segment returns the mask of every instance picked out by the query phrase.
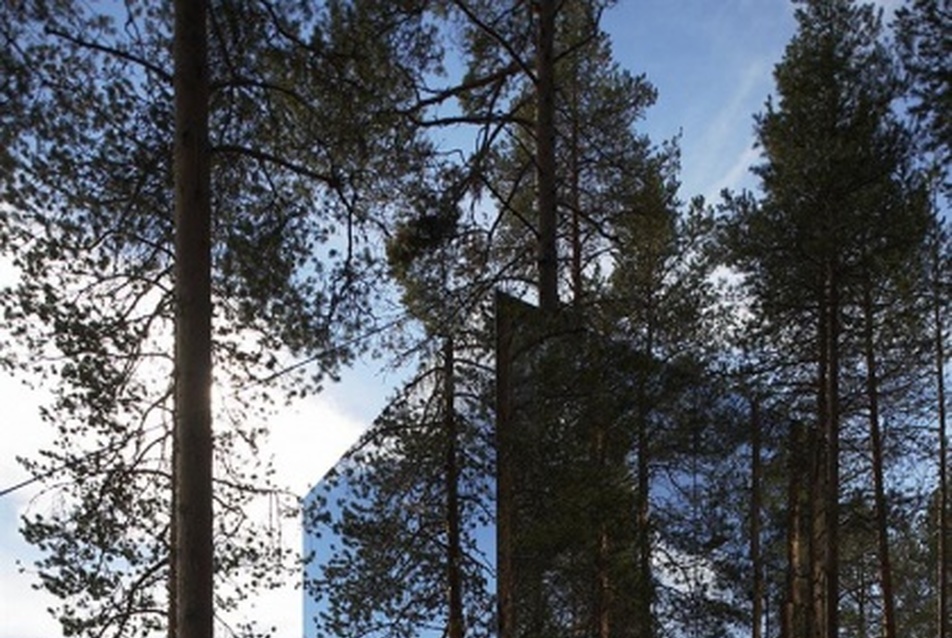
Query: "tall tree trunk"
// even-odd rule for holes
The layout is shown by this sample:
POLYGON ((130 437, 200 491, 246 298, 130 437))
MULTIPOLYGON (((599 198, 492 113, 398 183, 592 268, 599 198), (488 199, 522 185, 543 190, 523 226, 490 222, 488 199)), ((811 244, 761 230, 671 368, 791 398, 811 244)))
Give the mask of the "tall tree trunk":
POLYGON ((826 269, 820 307, 818 341, 820 350, 818 364, 819 371, 818 420, 820 424, 814 476, 813 497, 814 506, 812 554, 815 635, 819 638, 838 638, 838 530, 839 508, 839 348, 840 314, 838 285, 835 261, 830 258, 826 269))
MULTIPOLYGON (((581 205, 580 186, 581 177, 579 117, 578 69, 573 66, 570 77, 570 105, 569 172, 568 207, 571 212, 571 282, 572 302, 577 309, 582 305, 584 291, 582 269, 581 205)), ((595 546, 595 601, 593 617, 594 635, 600 638, 609 638, 611 631, 611 611, 612 603, 610 567, 611 540, 607 522, 599 512, 595 546)), ((596 466, 601 474, 608 471, 608 456, 606 448, 607 428, 604 420, 600 420, 593 426, 593 455, 596 466)))
POLYGON ((872 290, 872 283, 867 276, 864 287, 864 343, 866 366, 866 389, 869 414, 869 422, 872 460, 875 511, 880 580, 882 590, 884 631, 883 638, 897 638, 896 630, 895 603, 888 535, 887 505, 885 492, 882 435, 879 420, 879 384, 874 339, 874 314, 872 290))
POLYGON ((835 264, 831 264, 829 275, 830 298, 829 327, 827 336, 829 352, 828 361, 829 366, 827 400, 826 431, 827 462, 826 523, 827 531, 826 554, 826 638, 838 638, 839 632, 839 497, 840 481, 839 458, 840 416, 839 393, 840 355, 839 347, 840 323, 840 312, 839 285, 835 264))
POLYGON ((810 615, 810 625, 814 628, 810 638, 828 638, 826 619, 826 595, 828 582, 826 578, 828 539, 828 477, 828 433, 829 429, 828 408, 830 384, 828 378, 830 371, 829 361, 830 351, 829 347, 830 311, 828 293, 825 284, 819 304, 818 339, 817 422, 815 443, 811 460, 810 508, 811 541, 809 545, 810 555, 812 609, 810 615))
MULTIPOLYGON (((603 510, 594 514, 596 520, 594 556, 594 608, 591 620, 593 627, 592 635, 598 638, 609 638, 611 630, 611 611, 612 603, 610 569, 610 560, 611 542, 608 524, 603 510)), ((607 434, 604 421, 598 419, 593 428, 592 456, 594 466, 599 475, 598 481, 608 471, 607 434)))
POLYGON ((948 583, 949 571, 948 524, 948 463, 944 369, 944 349, 943 326, 941 314, 942 298, 942 288, 940 262, 941 230, 937 227, 932 267, 933 291, 933 317, 935 334, 934 338, 938 412, 938 474, 937 543, 937 638, 949 638, 948 626, 949 622, 949 588, 948 583))
POLYGON ((178 543, 177 516, 178 504, 176 495, 177 491, 174 479, 174 475, 178 462, 178 452, 177 437, 173 431, 172 444, 172 456, 173 480, 171 488, 171 510, 169 532, 169 572, 167 585, 168 603, 167 617, 168 619, 167 638, 178 638, 177 626, 178 613, 177 608, 177 552, 178 543))
POLYGON ((212 379, 211 354, 210 231, 211 227, 210 174, 208 135, 208 81, 206 27, 207 2, 200 0, 174 0, 174 83, 175 105, 174 172, 175 190, 175 423, 174 434, 177 451, 174 473, 176 511, 175 516, 177 546, 174 550, 176 586, 177 638, 211 638, 213 631, 212 444, 210 396, 212 379))
POLYGON ((867 638, 867 612, 868 586, 866 580, 866 571, 862 566, 859 570, 859 579, 858 594, 856 595, 857 603, 857 627, 856 634, 857 638, 867 638))
POLYGON ((462 554, 460 532, 458 445, 458 428, 455 410, 454 353, 454 345, 452 337, 447 337, 444 346, 444 412, 443 416, 445 433, 447 437, 445 467, 447 498, 446 525, 447 530, 447 571, 449 616, 447 638, 464 638, 464 618, 463 614, 461 566, 462 554))
POLYGON ((754 397, 751 401, 751 452, 752 456, 751 471, 751 510, 750 533, 750 550, 753 573, 752 596, 752 638, 762 638, 762 630, 764 590, 762 558, 760 546, 761 526, 761 476, 762 472, 761 449, 761 425, 758 399, 754 397))
MULTIPOLYGON (((637 392, 636 446, 637 450, 636 481, 636 516, 637 586, 634 624, 635 630, 634 635, 638 638, 652 638, 654 633, 652 606, 654 595, 651 562, 650 471, 650 439, 648 429, 648 376, 653 354, 653 312, 650 306, 646 315, 647 330, 646 343, 637 392)), ((645 301, 651 305, 650 298, 645 301)))
POLYGON ((796 423, 791 426, 788 445, 788 486, 787 557, 788 567, 786 600, 784 606, 784 616, 781 628, 783 638, 795 638, 812 637, 814 633, 812 601, 813 581, 811 573, 812 559, 811 517, 812 491, 813 487, 816 443, 815 429, 796 423))
POLYGON ((612 620, 611 610, 612 606, 611 581, 609 573, 609 558, 611 545, 607 525, 603 520, 599 525, 597 555, 596 559, 597 573, 596 637, 601 638, 609 638, 611 634, 612 620))
POLYGON ((556 162, 555 153, 556 136, 555 127, 555 72, 554 45, 557 5, 556 0, 537 0, 539 10, 538 15, 536 74, 537 109, 536 118, 536 148, 539 230, 538 264, 539 270, 539 304, 544 315, 550 316, 558 308, 558 262, 556 232, 557 222, 556 162))
POLYGON ((651 638, 653 634, 652 609, 653 588, 651 564, 650 514, 649 499, 650 480, 649 475, 649 455, 646 417, 643 413, 643 409, 639 408, 642 412, 639 416, 637 439, 638 456, 637 461, 637 494, 636 511, 637 522, 636 539, 638 559, 638 582, 636 614, 634 621, 637 628, 636 637, 641 638, 651 638))
POLYGON ((514 602, 515 576, 513 566, 514 487, 513 466, 512 362, 513 352, 513 312, 512 303, 505 294, 497 291, 495 296, 496 336, 496 429, 495 436, 496 458, 496 508, 497 618, 499 638, 516 638, 516 608, 514 602))

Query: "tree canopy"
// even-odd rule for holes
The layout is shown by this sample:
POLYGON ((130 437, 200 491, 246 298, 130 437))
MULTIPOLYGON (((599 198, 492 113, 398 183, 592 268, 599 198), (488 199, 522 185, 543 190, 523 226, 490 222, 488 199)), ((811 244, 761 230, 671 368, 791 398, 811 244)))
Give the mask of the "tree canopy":
MULTIPOLYGON (((944 390, 950 253, 942 207, 948 194, 948 12, 939 1, 908 0, 888 25, 877 7, 855 0, 793 0, 795 32, 774 69, 775 92, 754 119, 757 187, 710 202, 683 190, 679 139, 653 140, 644 131, 659 93, 647 76, 619 64, 600 21, 611 1, 370 0, 227 0, 109 5, 30 1, 0 4, 0 252, 19 276, 0 296, 10 335, 0 357, 24 377, 53 391, 43 415, 57 442, 24 462, 47 495, 22 521, 22 534, 41 551, 37 583, 58 600, 52 610, 68 636, 205 636, 209 624, 304 567, 308 635, 653 638, 657 636, 948 636, 949 530, 944 390), (359 442, 304 502, 282 489, 259 450, 275 405, 318 392, 358 356, 370 350, 409 371, 359 442), (282 545, 279 527, 252 514, 263 497, 284 515, 303 517, 309 555, 282 545), (191 508, 190 471, 214 508, 191 508), (228 391, 212 404, 211 384, 228 391)), ((270 633, 252 624, 227 629, 248 636, 270 633)))

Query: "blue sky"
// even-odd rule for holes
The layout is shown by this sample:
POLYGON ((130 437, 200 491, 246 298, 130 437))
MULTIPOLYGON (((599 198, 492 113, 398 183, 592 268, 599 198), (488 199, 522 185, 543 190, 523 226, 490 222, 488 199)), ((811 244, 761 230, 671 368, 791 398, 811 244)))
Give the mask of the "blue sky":
POLYGON ((606 14, 603 23, 613 38, 615 55, 626 67, 636 73, 643 72, 659 91, 659 100, 644 121, 645 130, 657 141, 681 134, 683 199, 702 194, 710 201, 721 189, 753 185, 746 169, 757 156, 753 148, 753 114, 761 109, 772 88, 772 68, 781 56, 794 27, 792 5, 781 0, 725 0, 714 2, 691 0, 647 0, 643 2, 622 2, 606 14))
MULTIPOLYGON (((753 114, 760 110, 773 89, 772 71, 794 29, 793 8, 787 0, 622 0, 603 16, 603 25, 612 37, 616 60, 635 74, 644 73, 659 91, 659 99, 640 126, 658 143, 682 133, 682 199, 701 194, 712 201, 722 188, 755 187, 747 168, 758 159, 753 147, 753 114)), ((302 495, 360 432, 361 428, 371 421, 397 379, 395 375, 383 376, 372 373, 373 365, 368 364, 343 375, 343 383, 333 386, 322 396, 281 411, 272 421, 273 440, 269 449, 279 466, 279 476, 302 495)), ((26 490, 0 498, 0 638, 48 638, 59 635, 58 627, 44 611, 53 601, 40 592, 30 591, 30 577, 17 574, 16 558, 28 561, 34 554, 15 532, 18 514, 28 506, 33 493, 26 490)), ((0 376, 0 405, 4 405, 5 439, 0 452, 0 491, 26 477, 15 461, 15 455, 30 455, 52 436, 35 414, 42 396, 30 392, 11 379, 0 376)), ((301 592, 290 586, 272 593, 258 605, 257 617, 280 628, 280 636, 301 636, 301 592)), ((882 0, 878 3, 889 9, 900 3, 896 0, 882 0)), ((0 281, 5 271, 0 263, 0 281)))
MULTIPOLYGON (((659 90, 659 100, 644 122, 644 128, 657 142, 682 132, 682 199, 702 194, 711 202, 723 188, 756 187, 756 181, 748 174, 749 165, 757 163, 758 153, 753 148, 753 114, 762 111, 766 100, 773 90, 773 69, 795 29, 794 4, 786 0, 622 0, 603 17, 603 25, 613 38, 615 57, 634 74, 644 72, 659 90)), ((873 3, 883 8, 887 23, 900 0, 877 0, 873 3)))

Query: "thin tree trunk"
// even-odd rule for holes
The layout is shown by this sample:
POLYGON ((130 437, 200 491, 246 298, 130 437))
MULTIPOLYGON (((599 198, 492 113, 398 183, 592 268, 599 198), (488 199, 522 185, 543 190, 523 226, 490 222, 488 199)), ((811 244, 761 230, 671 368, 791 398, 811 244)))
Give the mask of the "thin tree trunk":
MULTIPOLYGON (((653 354, 653 312, 650 306, 647 313, 647 328, 646 343, 637 393, 636 445, 637 449, 636 483, 636 517, 637 585, 634 625, 635 629, 634 635, 638 638, 653 638, 654 628, 652 615, 653 591, 653 578, 651 565, 650 474, 650 444, 648 428, 648 404, 647 377, 653 354)), ((646 303, 652 303, 650 297, 646 303)))
POLYGON ((496 504, 497 618, 499 638, 514 638, 516 634, 516 608, 514 602, 515 576, 513 566, 513 541, 514 507, 512 386, 513 326, 511 301, 502 293, 497 291, 495 296, 496 334, 496 430, 495 435, 496 457, 496 504))
POLYGON ((938 411, 938 473, 937 550, 938 563, 937 570, 937 638, 948 638, 949 610, 948 598, 949 594, 948 501, 948 463, 944 369, 944 342, 941 309, 940 232, 937 228, 933 262, 933 318, 935 326, 935 357, 938 411))
MULTIPOLYGON (((609 557, 611 545, 608 523, 605 518, 605 512, 599 511, 594 513, 596 523, 595 536, 594 608, 591 618, 593 633, 597 638, 609 638, 611 630, 611 585, 609 557)), ((608 470, 607 461, 606 429, 603 421, 599 420, 593 427, 592 451, 593 463, 600 477, 608 470)))
POLYGON ((609 557, 611 545, 606 522, 602 521, 599 527, 597 566, 598 573, 597 578, 598 598, 596 618, 597 622, 597 630, 596 635, 600 638, 609 638, 611 634, 611 609, 612 605, 611 584, 609 573, 609 557))
POLYGON ((830 286, 830 304, 828 340, 829 355, 828 362, 830 370, 827 379, 829 386, 827 393, 827 468, 826 519, 827 533, 826 560, 826 638, 838 638, 839 634, 839 491, 840 487, 839 452, 840 422, 839 411, 839 394, 840 354, 839 350, 840 316, 839 284, 835 270, 835 265, 831 264, 829 276, 830 286))
MULTIPOLYGON (((580 307, 583 299, 580 175, 578 84, 577 68, 573 68, 570 77, 570 104, 569 173, 568 206, 571 211, 571 269, 570 273, 572 302, 576 308, 580 307)), ((611 580, 609 572, 610 537, 607 523, 599 513, 595 551, 595 602, 593 615, 594 635, 600 638, 609 638, 611 630, 611 580)), ((607 472, 606 427, 602 420, 593 426, 593 457, 600 472, 607 472)))
POLYGON ((884 633, 882 638, 897 638, 896 630, 895 603, 888 535, 887 505, 885 492, 882 435, 879 420, 879 384, 874 344, 874 314, 871 282, 867 280, 864 287, 864 339, 866 366, 866 387, 869 415, 870 440, 871 444, 875 511, 880 578, 880 583, 882 588, 884 633))
POLYGON ((831 259, 827 266, 821 305, 819 340, 820 354, 818 407, 820 427, 820 437, 817 448, 814 493, 813 539, 812 546, 814 619, 817 638, 838 638, 838 607, 839 603, 838 578, 839 456, 839 303, 835 264, 831 259))
POLYGON ((447 440, 445 466, 447 498, 446 524, 447 530, 447 570, 449 615, 447 638, 463 638, 464 634, 461 563, 462 556, 460 532, 458 446, 458 428, 455 411, 454 354, 454 345, 452 337, 447 337, 444 346, 444 427, 447 440))
POLYGON ((813 562, 812 541, 810 533, 810 522, 815 459, 816 449, 815 430, 800 424, 794 424, 790 431, 788 446, 788 514, 787 558, 788 562, 787 597, 784 607, 784 617, 781 630, 784 638, 795 638, 812 637, 814 632, 812 601, 813 582, 810 570, 813 562))
POLYGON ((798 436, 799 426, 792 425, 789 433, 787 471, 787 502, 786 549, 787 567, 784 597, 782 601, 780 629, 782 638, 794 638, 797 634, 798 582, 799 550, 800 546, 798 533, 800 512, 798 495, 800 486, 800 474, 796 458, 799 447, 798 436))
MULTIPOLYGON (((168 620, 167 638, 177 638, 177 601, 177 549, 178 545, 177 514, 178 506, 176 494, 177 490, 173 476, 171 488, 171 510, 169 532, 169 569, 167 586, 168 602, 167 616, 168 620)), ((172 442, 172 451, 171 455, 173 474, 178 463, 178 447, 176 437, 173 431, 172 442)))
POLYGON ((867 638, 867 598, 868 587, 866 581, 866 570, 861 568, 859 571, 859 591, 856 597, 857 603, 857 638, 867 638))
POLYGON ((761 449, 761 426, 758 400, 754 398, 751 402, 751 452, 752 456, 751 473, 751 511, 750 534, 750 550, 753 572, 752 601, 752 614, 753 618, 752 633, 752 638, 762 638, 763 601, 764 595, 763 569, 760 545, 761 527, 761 476, 762 472, 761 449))
POLYGON ((651 544, 650 533, 649 492, 650 487, 649 476, 648 442, 646 418, 641 414, 639 420, 638 426, 637 495, 637 525, 638 581, 637 602, 635 624, 638 629, 636 636, 640 638, 652 638, 652 596, 651 544))
POLYGON ((831 312, 827 286, 825 282, 819 306, 818 329, 818 374, 817 423, 815 443, 811 460, 810 509, 810 525, 811 529, 810 556, 812 609, 807 624, 812 627, 811 638, 829 638, 826 620, 826 592, 828 587, 827 572, 828 529, 829 513, 827 508, 829 503, 827 496, 829 489, 828 478, 829 432, 830 428, 828 407, 830 387, 829 340, 830 323, 829 316, 831 312))
POLYGON ((556 0, 538 0, 538 22, 536 62, 537 68, 536 88, 537 94, 536 135, 536 148, 539 230, 538 264, 539 268, 539 305, 544 315, 549 316, 558 308, 558 261, 556 236, 557 220, 556 164, 555 153, 556 136, 555 129, 555 99, 554 46, 556 9, 556 0))
POLYGON ((571 230, 571 276, 574 304, 580 305, 583 297, 581 220, 580 171, 579 110, 578 99, 578 68, 573 68, 571 78, 571 151, 570 184, 571 230))
POLYGON ((207 3, 201 0, 174 0, 174 83, 175 105, 174 172, 175 188, 175 443, 178 447, 174 472, 176 510, 175 517, 177 545, 174 549, 176 586, 177 638, 211 638, 213 631, 212 450, 210 394, 212 378, 211 355, 210 235, 211 221, 209 144, 208 139, 208 81, 206 27, 207 3))

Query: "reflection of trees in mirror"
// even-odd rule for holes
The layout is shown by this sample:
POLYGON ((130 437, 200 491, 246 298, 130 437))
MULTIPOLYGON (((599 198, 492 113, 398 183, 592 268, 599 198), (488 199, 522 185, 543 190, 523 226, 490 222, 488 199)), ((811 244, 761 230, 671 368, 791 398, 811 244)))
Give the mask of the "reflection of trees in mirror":
POLYGON ((317 552, 307 571, 306 592, 315 599, 314 616, 306 621, 316 623, 317 636, 347 633, 410 636, 444 627, 458 635, 491 635, 493 631, 491 598, 488 588, 492 573, 486 531, 490 524, 490 433, 485 412, 476 399, 485 392, 485 370, 467 361, 472 350, 446 340, 414 378, 404 385, 368 432, 326 480, 306 518, 306 532, 317 552))

